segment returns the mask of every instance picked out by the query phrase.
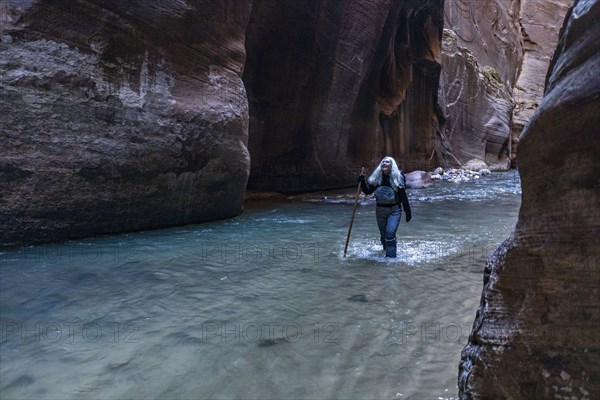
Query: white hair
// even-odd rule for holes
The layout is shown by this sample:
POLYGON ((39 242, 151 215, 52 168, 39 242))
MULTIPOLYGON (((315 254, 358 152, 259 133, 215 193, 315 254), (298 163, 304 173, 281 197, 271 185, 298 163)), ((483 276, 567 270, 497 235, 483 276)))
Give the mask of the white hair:
POLYGON ((381 185, 383 177, 383 173, 381 169, 381 163, 386 160, 390 161, 392 166, 390 174, 390 180, 392 187, 396 190, 399 188, 404 188, 404 180, 403 180, 399 169, 396 162, 393 157, 385 156, 381 161, 374 171, 368 179, 368 183, 371 185, 381 185))

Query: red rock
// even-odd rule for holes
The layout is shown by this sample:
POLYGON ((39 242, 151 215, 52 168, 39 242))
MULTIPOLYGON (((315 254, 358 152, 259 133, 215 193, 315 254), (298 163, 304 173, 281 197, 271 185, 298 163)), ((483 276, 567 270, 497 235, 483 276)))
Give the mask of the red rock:
POLYGON ((549 1, 530 1, 523 4, 519 16, 523 46, 523 58, 518 79, 513 88, 514 107, 511 124, 511 137, 512 141, 511 158, 512 167, 516 166, 516 152, 520 133, 531 117, 543 95, 546 72, 557 43, 559 31, 567 11, 573 0, 549 1))
POLYGON ((569 0, 560 0, 551 2, 532 0, 518 2, 506 0, 477 1, 449 0, 445 2, 444 38, 442 47, 443 65, 440 86, 440 104, 446 117, 437 137, 436 154, 439 163, 447 167, 458 167, 474 157, 484 161, 494 170, 505 169, 514 164, 519 133, 533 112, 542 96, 544 78, 551 54, 556 45, 559 27, 565 15, 569 0))
POLYGON ((0 182, 0 244, 46 241, 199 222, 234 216, 241 213, 250 162, 247 147, 248 106, 241 75, 244 59, 244 35, 250 11, 250 0, 209 0, 191 3, 172 0, 156 0, 142 6, 140 2, 98 1, 61 2, 35 1, 3 4, 4 38, 0 46, 0 93, 1 177, 0 182))
POLYGON ((393 155, 404 169, 429 168, 428 159, 433 151, 438 115, 436 108, 441 56, 442 3, 438 1, 351 0, 347 1, 264 0, 255 2, 248 27, 246 44, 248 56, 244 73, 250 106, 250 152, 253 160, 248 188, 289 192, 334 188, 354 183, 362 165, 369 169, 378 163, 385 154, 393 155))

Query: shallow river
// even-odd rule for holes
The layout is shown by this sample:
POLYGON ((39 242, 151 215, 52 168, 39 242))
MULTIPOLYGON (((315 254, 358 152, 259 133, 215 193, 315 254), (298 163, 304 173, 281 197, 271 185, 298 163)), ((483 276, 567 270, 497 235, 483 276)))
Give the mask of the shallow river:
POLYGON ((513 171, 465 183, 436 182, 432 188, 408 191, 414 218, 408 224, 403 220, 399 229, 399 257, 395 260, 384 259, 378 239, 373 200, 363 198, 358 208, 346 259, 342 255, 353 204, 330 195, 322 201, 249 201, 242 216, 225 221, 176 228, 79 240, 0 253, 0 390, 2 399, 27 398, 123 399, 127 398, 278 399, 419 399, 456 398, 458 363, 479 303, 485 259, 510 233, 516 223, 521 194, 518 173, 513 171))

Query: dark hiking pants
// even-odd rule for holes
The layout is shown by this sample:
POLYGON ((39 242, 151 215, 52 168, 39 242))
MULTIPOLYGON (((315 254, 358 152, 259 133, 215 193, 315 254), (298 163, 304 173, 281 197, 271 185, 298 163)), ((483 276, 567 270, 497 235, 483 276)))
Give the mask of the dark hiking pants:
POLYGON ((395 205, 391 207, 376 206, 376 217, 378 226, 380 233, 380 240, 386 251, 386 257, 396 257, 397 241, 396 236, 396 232, 398 228, 402 212, 398 205, 395 205))

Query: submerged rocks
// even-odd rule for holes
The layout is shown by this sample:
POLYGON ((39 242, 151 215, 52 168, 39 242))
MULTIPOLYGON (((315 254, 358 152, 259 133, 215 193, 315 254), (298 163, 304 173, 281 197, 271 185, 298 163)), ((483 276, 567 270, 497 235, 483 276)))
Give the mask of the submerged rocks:
POLYGON ((359 295, 354 295, 348 298, 347 300, 354 302, 360 302, 367 303, 368 301, 367 296, 363 294, 357 294, 359 295))

